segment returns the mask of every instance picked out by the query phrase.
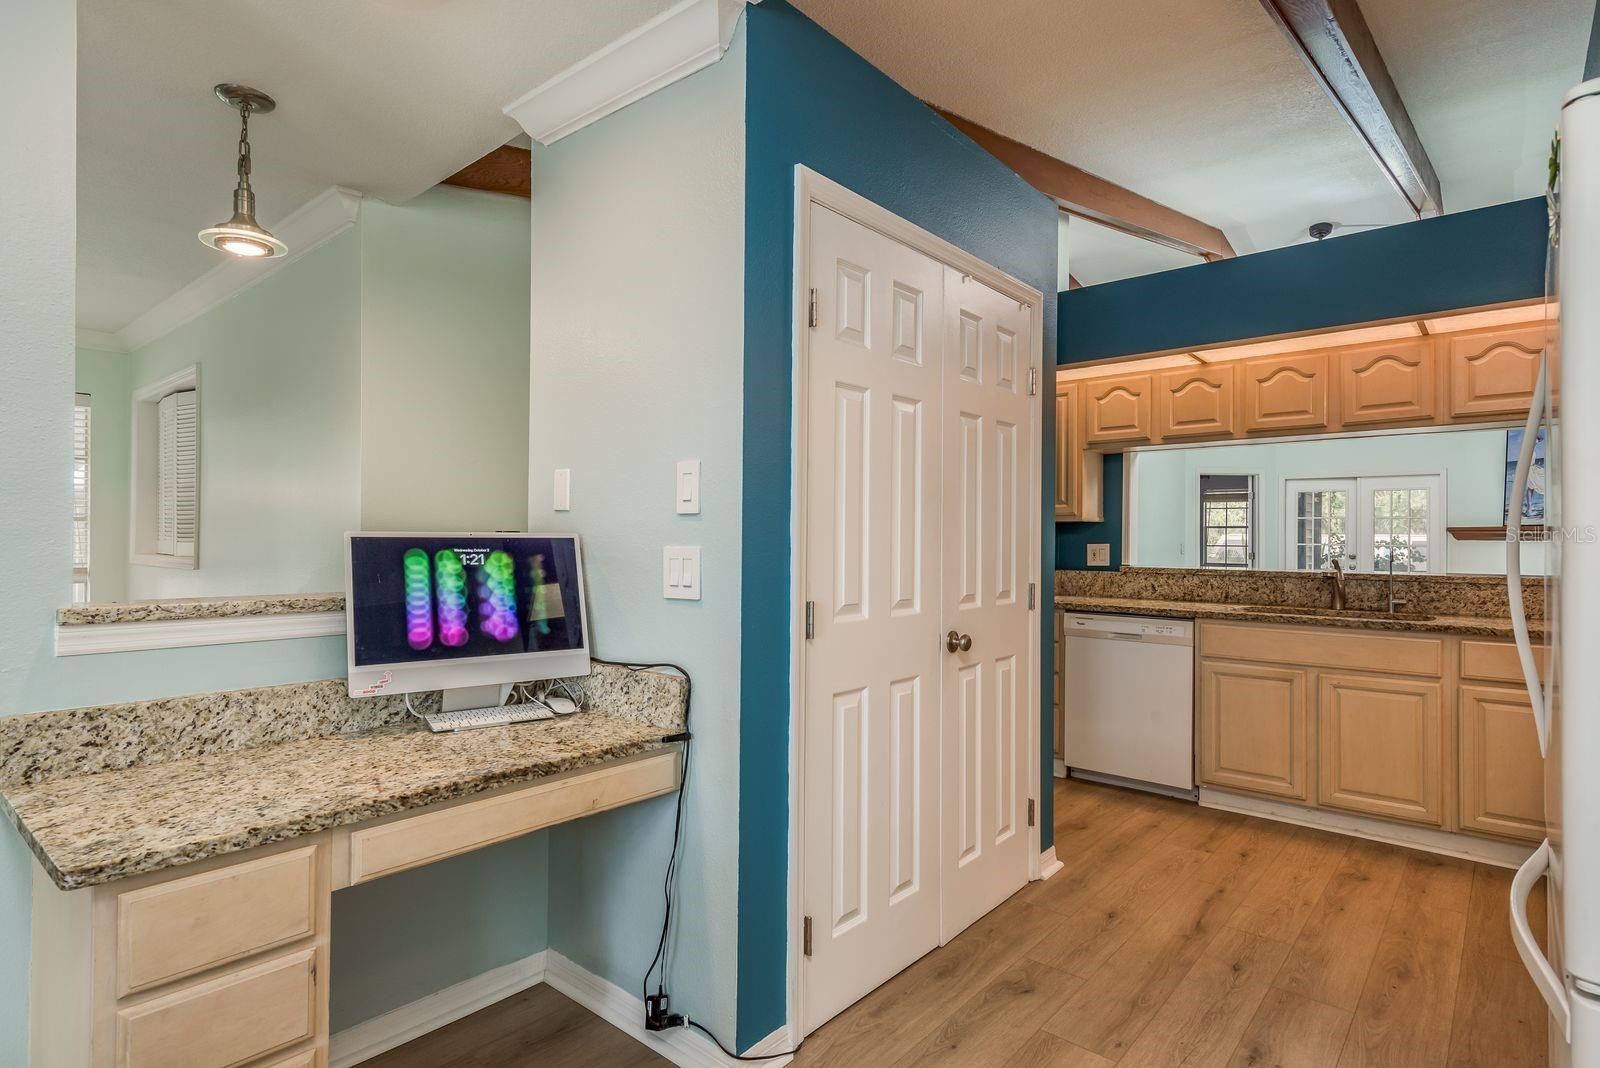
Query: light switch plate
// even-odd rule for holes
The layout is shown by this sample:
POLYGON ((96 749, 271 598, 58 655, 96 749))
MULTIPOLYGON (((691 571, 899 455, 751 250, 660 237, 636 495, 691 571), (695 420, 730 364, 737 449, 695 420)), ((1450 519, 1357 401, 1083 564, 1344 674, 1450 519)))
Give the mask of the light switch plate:
POLYGON ((553 499, 553 511, 569 511, 571 506, 570 499, 571 475, 570 469, 563 468, 554 470, 553 499))
POLYGON ((1106 543, 1090 543, 1087 548, 1087 566, 1110 566, 1110 546, 1106 543))
POLYGON ((701 600, 701 548, 697 546, 666 546, 663 551, 663 596, 668 599, 701 600))
POLYGON ((700 494, 701 472, 701 460, 684 460, 677 463, 675 488, 676 502, 676 510, 678 514, 701 514, 700 494))

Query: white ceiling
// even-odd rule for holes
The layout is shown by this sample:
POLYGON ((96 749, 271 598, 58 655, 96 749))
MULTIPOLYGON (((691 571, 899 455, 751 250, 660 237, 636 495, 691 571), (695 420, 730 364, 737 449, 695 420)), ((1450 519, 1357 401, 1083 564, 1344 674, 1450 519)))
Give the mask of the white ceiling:
POLYGON ((1098 224, 1085 218, 1068 216, 1063 212, 1058 254, 1063 268, 1060 289, 1068 289, 1069 276, 1085 286, 1204 263, 1201 258, 1098 224))
POLYGON ((248 83, 277 97, 278 110, 251 122, 258 215, 268 226, 335 183, 395 203, 414 196, 520 132, 501 107, 670 6, 673 0, 216 0, 79 0, 78 324, 85 329, 114 332, 212 267, 220 255, 198 243, 195 233, 230 214, 238 117, 211 94, 221 80, 248 83))
MULTIPOLYGON (((1313 221, 1382 226, 1411 218, 1350 126, 1329 101, 1258 0, 992 0, 795 0, 808 14, 918 96, 1223 229, 1240 254, 1300 241, 1313 221)), ((1543 190, 1542 165, 1563 90, 1580 80, 1593 0, 1362 0, 1362 6, 1440 178, 1448 210, 1536 195, 1543 190)), ((1113 260, 1097 266, 1075 248, 1073 274, 1109 279, 1130 266, 1113 260)))

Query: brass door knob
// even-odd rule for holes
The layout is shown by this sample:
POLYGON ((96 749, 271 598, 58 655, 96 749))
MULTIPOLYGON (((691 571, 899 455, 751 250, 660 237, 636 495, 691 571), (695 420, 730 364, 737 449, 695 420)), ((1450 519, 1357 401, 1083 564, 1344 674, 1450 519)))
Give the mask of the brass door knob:
POLYGON ((952 629, 946 636, 945 646, 949 653, 968 652, 972 646, 972 640, 970 635, 962 634, 952 629))

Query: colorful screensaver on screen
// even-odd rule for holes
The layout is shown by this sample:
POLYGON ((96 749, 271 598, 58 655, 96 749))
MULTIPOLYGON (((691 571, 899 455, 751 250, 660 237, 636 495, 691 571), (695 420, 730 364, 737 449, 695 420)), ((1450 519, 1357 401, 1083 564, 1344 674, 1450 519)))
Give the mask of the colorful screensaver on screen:
POLYGON ((355 661, 358 665, 422 662, 515 653, 571 650, 584 647, 576 546, 570 538, 495 536, 470 539, 383 535, 351 538, 351 602, 348 608, 354 635, 355 661))

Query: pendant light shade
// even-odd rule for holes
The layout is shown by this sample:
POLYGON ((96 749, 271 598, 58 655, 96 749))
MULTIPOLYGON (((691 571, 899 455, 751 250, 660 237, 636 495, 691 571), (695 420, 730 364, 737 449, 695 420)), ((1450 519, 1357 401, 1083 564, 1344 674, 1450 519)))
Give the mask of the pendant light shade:
POLYGON ((225 83, 215 86, 215 93, 223 101, 240 112, 241 122, 237 167, 238 182, 233 195, 233 214, 228 220, 198 232, 199 240, 208 246, 241 258, 269 258, 285 254, 287 246, 255 221, 255 196, 250 184, 251 160, 247 121, 252 113, 269 113, 275 108, 275 100, 266 94, 246 86, 225 83))

